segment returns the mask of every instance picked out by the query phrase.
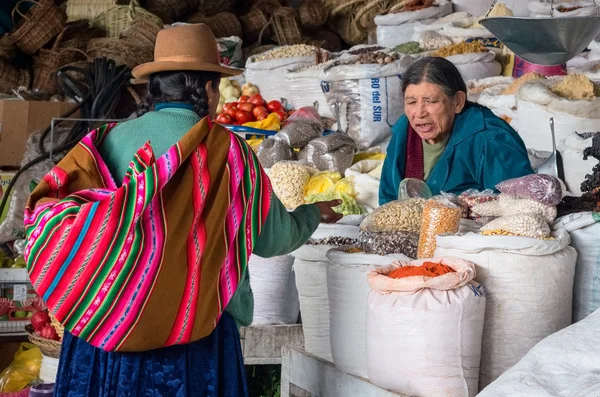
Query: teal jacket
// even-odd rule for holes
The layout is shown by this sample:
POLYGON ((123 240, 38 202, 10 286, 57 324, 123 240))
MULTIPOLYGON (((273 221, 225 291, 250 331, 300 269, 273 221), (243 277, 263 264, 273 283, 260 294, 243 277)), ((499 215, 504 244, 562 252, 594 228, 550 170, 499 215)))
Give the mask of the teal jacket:
MULTIPOLYGON (((517 132, 503 120, 493 114, 489 109, 469 102, 464 110, 456 116, 455 123, 446 148, 426 181, 434 195, 444 192, 458 194, 470 189, 482 190, 495 188, 497 184, 505 180, 531 174, 534 172, 531 166, 525 145, 517 132)), ((379 201, 381 205, 398 199, 399 184, 404 177, 407 142, 408 119, 404 114, 393 127, 391 141, 388 147, 380 184, 379 201)))

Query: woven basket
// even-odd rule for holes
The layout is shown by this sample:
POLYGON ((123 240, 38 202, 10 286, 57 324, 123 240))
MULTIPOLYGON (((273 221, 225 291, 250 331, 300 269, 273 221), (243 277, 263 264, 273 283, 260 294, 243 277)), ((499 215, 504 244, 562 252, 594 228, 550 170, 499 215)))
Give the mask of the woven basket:
POLYGON ((117 0, 68 0, 67 5, 66 12, 69 22, 80 20, 91 20, 114 6, 117 2, 117 0))
POLYGON ((40 50, 39 56, 34 57, 34 67, 32 88, 52 95, 56 94, 57 90, 54 79, 54 75, 60 67, 76 62, 80 57, 80 60, 87 59, 87 54, 79 49, 71 48, 63 48, 65 49, 49 50, 44 49, 40 50))
POLYGON ((85 51, 87 47, 87 43, 93 38, 105 37, 105 33, 102 29, 90 27, 88 21, 84 20, 80 20, 67 23, 64 29, 63 37, 58 46, 58 48, 74 48, 85 51))
POLYGON ((20 14, 22 18, 10 34, 11 40, 25 53, 32 54, 36 52, 63 30, 67 18, 65 12, 54 4, 54 0, 20 0, 12 11, 13 22, 16 13, 20 14), (25 2, 33 3, 34 5, 23 15, 19 10, 19 5, 25 2))
POLYGON ((225 12, 232 12, 234 8, 235 4, 235 0, 199 0, 199 5, 197 9, 198 12, 206 16, 213 16, 220 13, 225 12))
POLYGON ((275 41, 280 45, 294 45, 302 43, 302 32, 300 27, 299 16, 294 9, 287 7, 281 7, 273 12, 271 19, 275 41))
POLYGON ((51 320, 51 324, 57 333, 60 339, 62 340, 64 335, 64 328, 56 319, 52 314, 49 314, 49 316, 51 320))
POLYGON ((4 35, 0 37, 0 59, 9 60, 13 60, 16 55, 16 47, 14 43, 13 43, 8 35, 4 35))
POLYGON ((300 19, 302 27, 309 29, 317 29, 325 25, 327 21, 328 17, 328 12, 324 4, 321 0, 305 0, 299 8, 298 12, 300 19))
POLYGON ((149 9, 155 9, 164 10, 172 19, 177 20, 181 17, 193 11, 196 11, 199 5, 199 0, 148 0, 147 3, 149 9))
POLYGON ((223 12, 210 17, 206 17, 199 13, 192 14, 187 20, 188 23, 203 23, 209 26, 216 38, 235 36, 238 37, 242 37, 243 33, 242 26, 239 20, 233 13, 223 12))
POLYGON ((275 10, 281 7, 282 5, 279 0, 259 0, 251 7, 260 9, 267 18, 270 18, 274 10, 275 10))
POLYGON ((16 68, 6 61, 4 60, 0 60, 0 93, 12 93, 12 90, 15 90, 22 86, 29 89, 31 82, 31 75, 29 71, 16 68))
POLYGON ((146 19, 138 19, 132 23, 132 25, 122 32, 120 37, 145 48, 148 50, 153 51, 157 36, 161 29, 146 19))
POLYGON ((122 32, 131 25, 133 21, 139 18, 143 18, 147 19, 152 23, 161 28, 163 27, 163 21, 157 16, 140 7, 138 0, 131 0, 129 5, 118 5, 113 7, 96 17, 91 24, 94 27, 100 28, 104 30, 108 38, 119 38, 122 32))
POLYGON ((110 38, 99 38, 97 39, 93 39, 88 43, 87 54, 93 58, 100 58, 105 57, 109 59, 113 59, 118 65, 125 65, 131 69, 143 63, 150 62, 153 60, 153 51, 130 42, 129 40, 110 38))
POLYGON ((27 331, 29 341, 38 347, 42 353, 44 355, 51 358, 60 358, 61 346, 61 342, 56 341, 43 338, 35 334, 33 327, 34 326, 28 325, 25 328, 26 333, 27 331))
POLYGON ((263 30, 269 21, 267 17, 263 11, 259 8, 253 7, 245 16, 240 17, 241 25, 243 29, 243 36, 244 40, 248 43, 253 43, 258 40, 263 30))
POLYGON ((326 43, 323 48, 331 52, 337 52, 341 51, 341 42, 340 38, 338 34, 327 29, 319 29, 309 34, 309 37, 316 40, 325 41, 326 43))

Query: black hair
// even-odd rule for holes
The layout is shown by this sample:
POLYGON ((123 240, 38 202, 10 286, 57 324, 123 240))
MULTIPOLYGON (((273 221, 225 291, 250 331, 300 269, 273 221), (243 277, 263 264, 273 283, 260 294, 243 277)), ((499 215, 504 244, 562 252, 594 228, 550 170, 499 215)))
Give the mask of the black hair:
POLYGON ((220 73, 214 72, 184 71, 171 71, 152 74, 149 78, 146 95, 138 109, 138 117, 151 110, 156 104, 161 103, 176 102, 189 104, 193 106, 195 112, 202 118, 207 116, 209 112, 208 98, 205 87, 208 82, 212 83, 213 88, 218 88, 221 76, 220 73))
POLYGON ((403 77, 402 88, 403 95, 405 93, 408 86, 413 84, 417 85, 424 82, 435 84, 441 87, 446 95, 450 97, 454 97, 459 92, 467 93, 467 87, 459 71, 453 63, 444 58, 438 57, 427 57, 419 60, 412 64, 407 70, 403 77))

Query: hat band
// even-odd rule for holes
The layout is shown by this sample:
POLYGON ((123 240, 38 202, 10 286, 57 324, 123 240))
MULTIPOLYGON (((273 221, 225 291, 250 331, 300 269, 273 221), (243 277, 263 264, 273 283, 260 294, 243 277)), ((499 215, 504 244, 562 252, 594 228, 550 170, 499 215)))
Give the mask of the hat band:
POLYGON ((176 56, 156 57, 154 62, 197 62, 215 64, 217 67, 219 64, 218 60, 212 61, 200 58, 196 56, 184 55, 174 55, 176 56))

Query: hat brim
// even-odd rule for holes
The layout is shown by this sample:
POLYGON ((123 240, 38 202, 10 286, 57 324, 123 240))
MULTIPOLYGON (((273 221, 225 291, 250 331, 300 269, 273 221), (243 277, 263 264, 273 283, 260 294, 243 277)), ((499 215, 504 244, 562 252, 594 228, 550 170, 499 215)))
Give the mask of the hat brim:
POLYGON ((232 68, 211 63, 197 62, 163 61, 156 61, 139 65, 132 70, 132 75, 138 82, 147 81, 150 75, 160 72, 173 71, 201 71, 222 73, 220 74, 224 77, 230 77, 237 76, 243 73, 244 69, 232 68))

